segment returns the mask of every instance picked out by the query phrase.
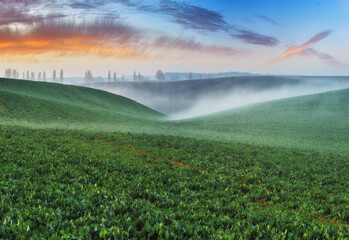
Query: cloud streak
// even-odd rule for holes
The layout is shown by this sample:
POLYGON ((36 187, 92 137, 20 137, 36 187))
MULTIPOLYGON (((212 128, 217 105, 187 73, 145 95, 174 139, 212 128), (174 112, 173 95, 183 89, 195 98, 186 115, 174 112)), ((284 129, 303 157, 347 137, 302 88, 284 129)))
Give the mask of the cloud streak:
POLYGON ((255 14, 255 17, 264 21, 275 26, 286 28, 286 26, 281 24, 274 20, 269 17, 266 16, 261 14, 257 14, 256 16, 255 14))
POLYGON ((274 46, 278 45, 279 41, 277 38, 270 36, 262 35, 248 30, 244 30, 240 29, 235 31, 237 32, 236 33, 232 33, 232 36, 241 40, 246 43, 251 44, 261 45, 266 46, 274 46))
POLYGON ((101 58, 111 58, 119 60, 128 60, 135 59, 152 60, 161 59, 172 56, 176 59, 180 56, 185 56, 191 53, 195 53, 228 57, 238 55, 245 54, 244 51, 227 47, 212 45, 206 45, 192 38, 184 38, 179 37, 175 38, 165 35, 156 38, 147 36, 142 29, 135 28, 122 23, 113 19, 104 18, 91 21, 85 21, 78 23, 74 21, 46 21, 37 23, 32 26, 28 26, 26 31, 5 27, 0 28, 0 56, 12 59, 16 56, 38 56, 44 54, 53 54, 57 57, 72 56, 93 56, 101 58))
POLYGON ((295 55, 300 53, 312 45, 320 41, 330 35, 333 32, 330 30, 326 30, 328 31, 324 31, 317 34, 311 38, 305 43, 299 46, 291 46, 288 50, 278 57, 269 61, 264 64, 266 65, 273 64, 283 60, 291 57, 295 55))
POLYGON ((159 48, 176 50, 201 53, 222 56, 228 56, 243 55, 247 53, 248 52, 240 49, 236 49, 229 47, 224 47, 212 45, 206 45, 201 43, 197 41, 193 38, 178 38, 180 37, 175 38, 164 35, 157 39, 153 44, 154 47, 159 48))
POLYGON ((312 48, 308 48, 299 53, 303 56, 315 56, 319 58, 321 60, 325 61, 327 64, 337 66, 348 66, 344 64, 343 64, 338 61, 332 56, 326 53, 320 52, 312 48))
POLYGON ((162 0, 160 6, 160 10, 153 9, 153 12, 158 12, 172 17, 171 21, 181 25, 187 29, 200 30, 212 32, 217 32, 219 31, 228 33, 232 37, 242 41, 249 44, 261 45, 270 47, 271 46, 276 46, 279 42, 278 38, 257 33, 253 31, 244 29, 239 26, 230 24, 225 21, 223 16, 219 13, 211 10, 196 6, 185 3, 180 3, 175 1, 169 0, 162 0))
POLYGON ((92 10, 99 15, 108 16, 114 18, 120 18, 117 14, 115 16, 115 4, 120 4, 125 7, 133 9, 140 12, 155 14, 165 16, 168 21, 179 25, 186 29, 194 30, 202 32, 224 32, 233 38, 248 44, 261 45, 269 47, 276 46, 279 42, 277 38, 269 36, 247 29, 242 28, 241 26, 230 24, 226 21, 221 13, 205 8, 187 3, 170 0, 160 0, 160 4, 146 4, 141 2, 137 2, 129 0, 75 0, 66 2, 64 1, 53 0, 48 2, 41 0, 16 0, 12 1, 8 0, 2 0, 3 7, 4 5, 6 10, 0 10, 1 17, 0 26, 4 26, 15 23, 28 24, 32 24, 52 18, 65 17, 63 14, 52 14, 47 16, 35 15, 31 15, 27 14, 29 8, 40 6, 47 9, 59 9, 69 9, 77 11, 81 14, 87 14, 92 10))

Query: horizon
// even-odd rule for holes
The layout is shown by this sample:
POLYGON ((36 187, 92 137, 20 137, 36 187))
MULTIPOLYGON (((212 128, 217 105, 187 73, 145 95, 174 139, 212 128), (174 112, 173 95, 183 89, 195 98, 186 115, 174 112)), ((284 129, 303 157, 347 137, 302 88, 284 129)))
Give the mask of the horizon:
POLYGON ((41 72, 46 71, 49 77, 53 70, 64 69, 66 77, 80 77, 89 69, 97 76, 106 76, 109 70, 117 72, 118 78, 122 75, 132 75, 134 71, 152 77, 158 69, 168 73, 172 72, 215 73, 232 71, 286 76, 349 76, 347 56, 349 49, 346 45, 349 35, 346 29, 346 24, 349 20, 349 0, 338 0, 327 2, 318 0, 290 2, 285 0, 275 2, 267 0, 262 3, 256 0, 240 1, 182 1, 162 0, 158 1, 108 0, 99 1, 87 0, 77 0, 71 1, 55 0, 48 3, 42 0, 19 0, 15 1, 3 0, 0 12, 3 16, 0 22, 0 71, 10 68, 17 69, 20 73, 28 71, 41 72))

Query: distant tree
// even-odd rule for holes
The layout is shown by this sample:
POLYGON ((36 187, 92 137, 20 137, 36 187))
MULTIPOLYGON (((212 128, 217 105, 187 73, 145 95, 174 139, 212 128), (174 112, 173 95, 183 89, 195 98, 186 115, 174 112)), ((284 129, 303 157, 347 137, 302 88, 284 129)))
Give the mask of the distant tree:
POLYGON ((111 82, 111 72, 109 70, 108 75, 108 82, 111 82))
POLYGON ((122 75, 121 80, 123 83, 125 81, 125 77, 123 73, 122 75))
POLYGON ((46 72, 44 70, 43 75, 43 81, 46 81, 46 72))
POLYGON ((136 81, 137 79, 137 77, 136 70, 133 75, 133 80, 136 81))
POLYGON ((193 79, 193 73, 190 72, 188 75, 188 79, 191 80, 193 79))
POLYGON ((29 73, 29 69, 26 74, 26 79, 29 80, 30 78, 29 73))
POLYGON ((9 69, 5 69, 5 78, 11 78, 12 70, 11 68, 7 68, 9 69))
POLYGON ((40 71, 38 74, 38 81, 42 81, 41 80, 42 73, 40 71))
POLYGON ((54 70, 53 73, 53 82, 57 81, 56 80, 56 70, 54 70))
POLYGON ((17 73, 16 69, 12 69, 11 77, 15 79, 16 77, 17 79, 17 73))
POLYGON ((64 76, 63 69, 61 69, 60 72, 60 82, 63 83, 64 76))
POLYGON ((84 79, 85 83, 87 83, 92 82, 93 78, 93 75, 91 71, 89 70, 85 72, 85 78, 84 79))
POLYGON ((113 81, 116 82, 117 80, 116 76, 116 72, 114 71, 113 77, 113 81))
POLYGON ((34 82, 35 78, 35 74, 36 73, 32 72, 31 71, 30 80, 33 80, 34 82))
POLYGON ((163 70, 159 70, 157 71, 155 76, 157 81, 164 81, 165 80, 165 76, 163 72, 161 71, 163 70))
POLYGON ((22 79, 25 79, 25 73, 23 71, 22 79))

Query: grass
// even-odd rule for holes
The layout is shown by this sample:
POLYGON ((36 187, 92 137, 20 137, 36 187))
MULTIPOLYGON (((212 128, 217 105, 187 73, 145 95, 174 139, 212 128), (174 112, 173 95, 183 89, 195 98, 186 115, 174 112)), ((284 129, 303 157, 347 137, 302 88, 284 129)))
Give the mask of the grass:
POLYGON ((349 108, 345 107, 349 100, 349 90, 343 90, 273 101, 252 105, 202 117, 178 121, 172 121, 164 115, 126 98, 101 91, 87 88, 48 83, 0 79, 0 117, 3 124, 18 125, 36 128, 40 127, 49 128, 77 129, 101 131, 116 131, 182 136, 238 143, 244 143, 268 146, 280 146, 298 149, 348 154, 349 150, 344 143, 349 141, 349 108))
POLYGON ((47 83, 0 79, 0 201, 0 238, 37 239, 43 238, 58 239, 115 238, 119 239, 150 238, 187 239, 191 238, 228 239, 349 239, 349 190, 348 133, 348 111, 345 105, 349 97, 349 92, 345 90, 257 104, 204 117, 179 121, 171 121, 163 115, 128 99, 101 91, 85 88, 47 83))
POLYGON ((309 150, 328 152, 339 152, 345 154, 349 154, 349 149, 345 143, 349 141, 349 109, 347 105, 349 102, 349 90, 342 90, 280 100, 256 104, 223 112, 208 116, 178 122, 178 126, 189 128, 193 135, 200 137, 204 137, 209 136, 213 139, 247 143, 270 146, 281 146, 309 150))

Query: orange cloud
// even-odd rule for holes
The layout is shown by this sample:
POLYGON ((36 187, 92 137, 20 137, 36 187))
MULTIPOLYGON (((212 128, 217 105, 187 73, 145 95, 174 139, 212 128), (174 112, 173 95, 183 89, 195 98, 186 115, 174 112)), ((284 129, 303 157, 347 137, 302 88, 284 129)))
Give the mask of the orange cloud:
POLYGON ((293 56, 296 54, 300 53, 304 50, 308 48, 310 46, 314 44, 328 36, 332 31, 328 30, 329 31, 324 31, 315 35, 305 43, 303 45, 297 46, 293 46, 291 47, 285 52, 280 56, 272 60, 265 63, 265 65, 273 64, 277 62, 281 61, 285 59, 293 56))
POLYGON ((0 60, 5 59, 21 59, 21 56, 34 62, 39 55, 48 54, 55 57, 72 57, 91 56, 99 58, 112 58, 118 60, 157 60, 172 57, 176 59, 178 55, 185 53, 190 53, 207 54, 228 57, 247 53, 244 51, 228 47, 224 47, 213 45, 205 45, 191 38, 175 38, 167 36, 163 36, 159 38, 152 38, 145 36, 141 30, 110 20, 98 20, 91 22, 80 22, 79 24, 72 21, 47 21, 29 26, 24 30, 20 30, 7 27, 0 28, 0 60))

